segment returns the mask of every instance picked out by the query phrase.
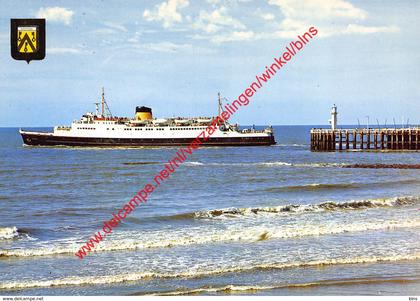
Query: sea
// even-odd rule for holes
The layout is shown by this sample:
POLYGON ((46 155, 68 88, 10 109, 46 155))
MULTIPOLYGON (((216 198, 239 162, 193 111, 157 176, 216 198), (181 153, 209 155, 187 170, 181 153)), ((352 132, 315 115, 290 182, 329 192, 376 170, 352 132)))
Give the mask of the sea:
POLYGON ((148 201, 133 212, 84 259, 80 259, 74 254, 107 220, 157 173, 176 154, 177 148, 103 148, 35 147, 24 146, 17 128, 0 128, 0 295, 304 295, 420 295, 420 169, 368 168, 342 168, 348 164, 420 164, 420 152, 310 152, 309 128, 321 126, 274 126, 277 145, 264 147, 215 147, 199 149, 153 192, 148 201))

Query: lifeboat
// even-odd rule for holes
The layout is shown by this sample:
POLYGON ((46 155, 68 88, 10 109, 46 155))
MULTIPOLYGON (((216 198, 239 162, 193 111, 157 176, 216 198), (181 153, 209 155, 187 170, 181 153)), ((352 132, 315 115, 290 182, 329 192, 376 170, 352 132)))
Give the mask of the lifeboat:
POLYGON ((173 121, 177 124, 183 125, 191 123, 191 120, 189 119, 176 119, 173 121))
POLYGON ((200 119, 196 119, 196 122, 201 123, 209 123, 213 120, 211 118, 207 119, 203 118, 198 118, 200 119))
POLYGON ((152 123, 156 125, 160 125, 168 123, 168 120, 166 119, 156 119, 152 120, 152 123))

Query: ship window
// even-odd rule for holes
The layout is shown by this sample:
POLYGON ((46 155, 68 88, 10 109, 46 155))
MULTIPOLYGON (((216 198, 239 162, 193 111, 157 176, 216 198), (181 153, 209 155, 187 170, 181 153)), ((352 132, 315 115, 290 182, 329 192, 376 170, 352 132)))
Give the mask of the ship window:
POLYGON ((114 128, 111 129, 114 130, 114 128))

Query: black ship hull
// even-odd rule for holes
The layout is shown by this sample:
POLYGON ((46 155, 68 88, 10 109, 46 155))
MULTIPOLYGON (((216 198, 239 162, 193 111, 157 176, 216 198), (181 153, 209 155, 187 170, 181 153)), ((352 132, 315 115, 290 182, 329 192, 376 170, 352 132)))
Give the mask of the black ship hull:
MULTIPOLYGON (((196 138, 158 138, 154 139, 132 138, 106 138, 84 137, 74 137, 58 136, 48 133, 20 132, 25 145, 40 146, 64 146, 87 147, 143 147, 166 146, 177 146, 190 144, 196 138)), ((269 135, 265 136, 232 137, 220 138, 210 138, 206 141, 202 142, 201 146, 265 146, 277 144, 276 143, 273 135, 269 135)))

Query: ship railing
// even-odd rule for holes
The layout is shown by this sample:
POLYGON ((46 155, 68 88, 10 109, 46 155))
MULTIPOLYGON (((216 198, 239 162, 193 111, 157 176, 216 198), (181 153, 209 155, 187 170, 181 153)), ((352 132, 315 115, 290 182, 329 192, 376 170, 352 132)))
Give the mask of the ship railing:
POLYGON ((71 129, 71 127, 65 126, 58 126, 54 127, 54 130, 61 130, 70 131, 71 129))
POLYGON ((268 127, 264 129, 260 130, 256 130, 255 128, 247 128, 240 130, 240 132, 245 133, 265 133, 272 134, 273 132, 273 130, 271 126, 269 127, 268 127))

